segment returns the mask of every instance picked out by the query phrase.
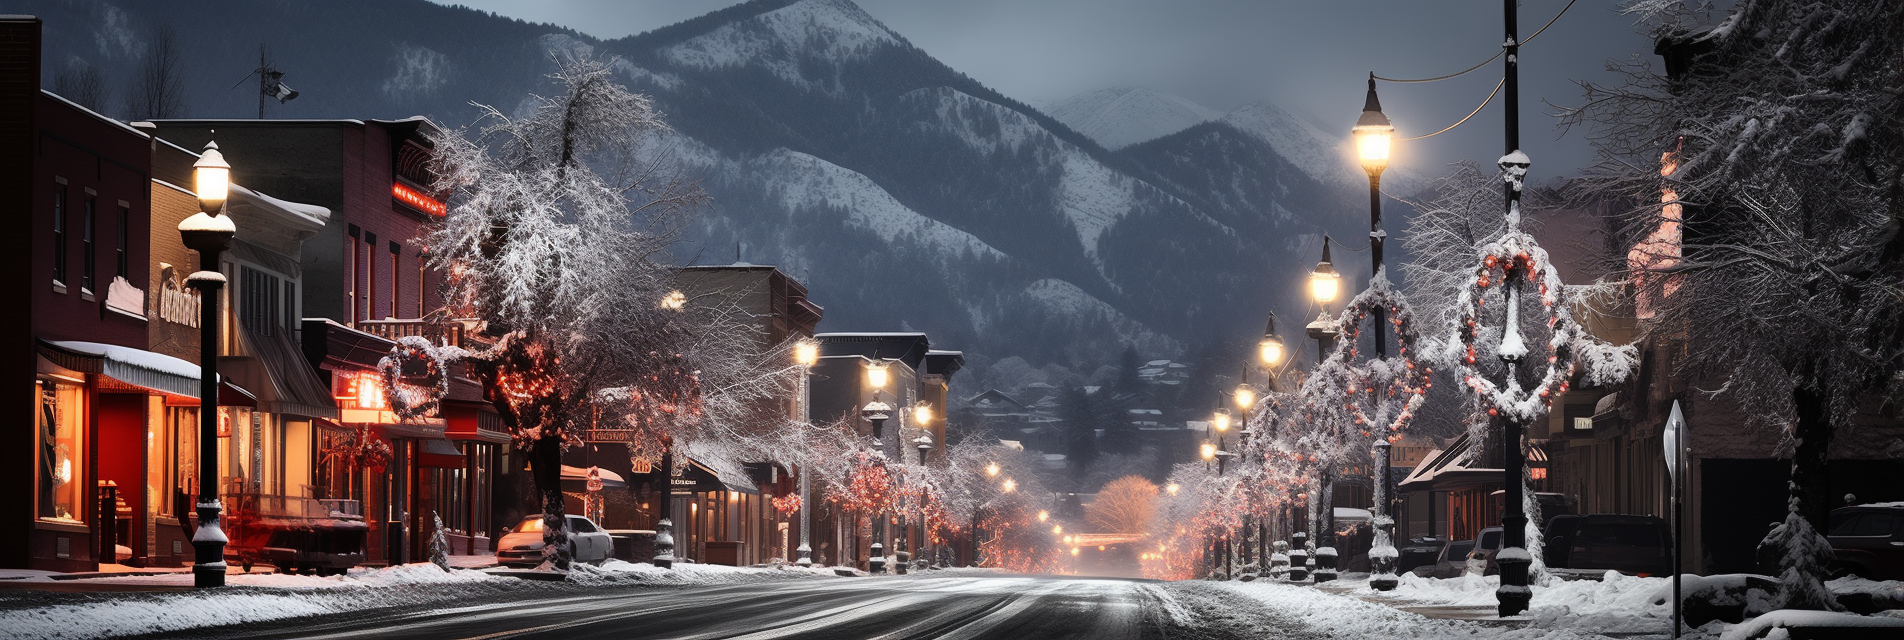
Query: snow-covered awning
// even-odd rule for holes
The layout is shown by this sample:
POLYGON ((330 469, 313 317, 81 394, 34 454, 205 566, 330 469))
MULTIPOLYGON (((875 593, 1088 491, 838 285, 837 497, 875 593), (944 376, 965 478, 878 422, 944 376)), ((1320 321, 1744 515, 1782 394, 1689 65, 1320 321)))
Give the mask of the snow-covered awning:
MULTIPOLYGON (((125 384, 187 399, 199 397, 200 367, 175 357, 129 347, 84 341, 48 341, 38 340, 39 354, 55 365, 77 372, 101 375, 125 384)), ((256 400, 252 393, 222 380, 219 404, 223 406, 256 406, 256 400)))

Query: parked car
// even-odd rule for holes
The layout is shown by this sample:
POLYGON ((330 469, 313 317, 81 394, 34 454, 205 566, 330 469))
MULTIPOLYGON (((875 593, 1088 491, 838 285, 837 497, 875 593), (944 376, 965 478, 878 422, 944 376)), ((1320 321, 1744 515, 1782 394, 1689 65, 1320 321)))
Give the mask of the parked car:
POLYGON ((1904 502, 1843 507, 1831 512, 1828 537, 1836 557, 1831 569, 1833 577, 1852 575, 1875 580, 1904 580, 1904 502))
POLYGON ((1443 544, 1434 562, 1413 568, 1411 573, 1421 577, 1444 578, 1456 578, 1467 572, 1467 557, 1474 545, 1475 540, 1462 540, 1460 541, 1449 541, 1443 544))
POLYGON ((1665 520, 1652 516, 1591 514, 1558 516, 1548 523, 1544 535, 1543 558, 1548 567, 1595 571, 1613 570, 1640 576, 1668 575, 1672 573, 1671 532, 1665 520))
MULTIPOLYGON (((497 560, 499 564, 516 567, 533 567, 543 563, 543 539, 544 527, 542 515, 527 517, 501 537, 497 544, 497 560)), ((612 557, 613 545, 610 535, 584 516, 567 515, 569 535, 574 549, 574 561, 600 564, 612 557)))
POLYGON ((1474 545, 1468 555, 1468 571, 1482 575, 1494 575, 1498 573, 1498 568, 1494 561, 1494 557, 1501 547, 1503 536, 1501 527, 1491 527, 1482 530, 1478 535, 1474 545))
POLYGON ((1407 544, 1400 548, 1396 569, 1397 573, 1413 571, 1416 567, 1431 566, 1435 564, 1442 549, 1448 543, 1446 539, 1434 537, 1417 537, 1409 540, 1407 544))

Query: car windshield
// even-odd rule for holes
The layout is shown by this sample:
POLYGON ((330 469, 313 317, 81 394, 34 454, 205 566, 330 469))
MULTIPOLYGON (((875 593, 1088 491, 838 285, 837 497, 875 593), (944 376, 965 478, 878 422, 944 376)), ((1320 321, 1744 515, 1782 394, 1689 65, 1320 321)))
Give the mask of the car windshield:
POLYGON ((543 530, 543 520, 539 517, 532 517, 524 520, 514 531, 519 533, 526 532, 539 532, 543 530))
POLYGON ((1461 558, 1471 551, 1473 547, 1473 541, 1454 542, 1449 544, 1443 559, 1450 559, 1461 558))

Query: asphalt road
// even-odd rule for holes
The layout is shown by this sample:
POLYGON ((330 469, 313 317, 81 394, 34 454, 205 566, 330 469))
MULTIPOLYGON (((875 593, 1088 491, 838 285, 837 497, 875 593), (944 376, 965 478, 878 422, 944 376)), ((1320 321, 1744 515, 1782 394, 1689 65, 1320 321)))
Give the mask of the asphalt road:
POLYGON ((448 606, 383 609, 349 614, 195 630, 169 637, 220 638, 440 638, 460 639, 543 638, 570 640, 643 638, 690 640, 789 638, 971 639, 1086 638, 1097 640, 1236 637, 1225 630, 1172 617, 1171 610, 1184 611, 1162 584, 1133 580, 958 576, 786 581, 705 587, 608 589, 588 592, 544 593, 448 606))

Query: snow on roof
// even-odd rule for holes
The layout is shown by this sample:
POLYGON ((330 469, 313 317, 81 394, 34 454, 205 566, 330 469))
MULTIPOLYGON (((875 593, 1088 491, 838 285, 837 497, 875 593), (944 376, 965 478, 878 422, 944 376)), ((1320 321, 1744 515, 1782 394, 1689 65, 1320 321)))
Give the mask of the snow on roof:
POLYGON ((235 183, 230 185, 232 193, 240 195, 248 204, 257 205, 261 209, 282 215, 295 220, 310 223, 314 230, 322 228, 330 218, 331 211, 326 207, 282 200, 235 183))
POLYGON ((94 118, 145 138, 151 137, 147 133, 118 120, 105 116, 78 104, 58 94, 42 89, 42 94, 57 100, 94 118))

